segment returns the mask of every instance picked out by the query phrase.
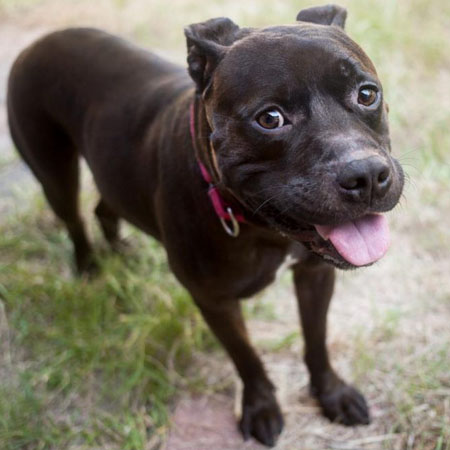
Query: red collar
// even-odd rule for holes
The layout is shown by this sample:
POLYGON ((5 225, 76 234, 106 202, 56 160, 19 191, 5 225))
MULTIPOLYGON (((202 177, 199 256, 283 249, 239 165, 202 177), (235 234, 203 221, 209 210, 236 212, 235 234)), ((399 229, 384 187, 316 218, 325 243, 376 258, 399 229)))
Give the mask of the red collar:
MULTIPOLYGON (((196 151, 196 157, 203 178, 209 186, 208 190, 208 194, 215 211, 221 222, 224 229, 230 236, 235 237, 239 236, 239 223, 246 223, 245 219, 241 212, 237 211, 236 207, 234 207, 235 212, 233 211, 233 207, 223 198, 204 164, 198 159, 198 155, 196 151)), ((193 101, 190 106, 190 133, 194 150, 196 150, 195 133, 195 107, 193 101)))

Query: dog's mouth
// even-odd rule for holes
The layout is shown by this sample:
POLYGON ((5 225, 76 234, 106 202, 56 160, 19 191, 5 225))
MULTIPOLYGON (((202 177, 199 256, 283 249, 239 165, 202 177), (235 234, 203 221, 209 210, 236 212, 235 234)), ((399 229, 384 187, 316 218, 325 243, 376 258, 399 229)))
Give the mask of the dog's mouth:
POLYGON ((383 257, 389 248, 390 242, 389 228, 385 216, 380 214, 368 214, 354 220, 342 223, 338 225, 313 225, 310 230, 299 233, 288 233, 292 239, 297 240, 306 245, 309 249, 337 267, 345 269, 371 265, 383 257))

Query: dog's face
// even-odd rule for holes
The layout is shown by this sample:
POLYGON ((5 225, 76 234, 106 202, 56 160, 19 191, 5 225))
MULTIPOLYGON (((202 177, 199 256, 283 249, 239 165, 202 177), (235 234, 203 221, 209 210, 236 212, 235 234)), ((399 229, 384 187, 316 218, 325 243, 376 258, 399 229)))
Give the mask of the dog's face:
POLYGON ((273 27, 262 29, 240 29, 228 19, 218 19, 202 24, 204 39, 192 44, 198 36, 188 35, 190 71, 203 98, 207 120, 211 130, 210 141, 213 164, 222 182, 258 220, 295 239, 304 240, 307 235, 309 248, 339 267, 345 268, 370 264, 381 257, 387 249, 389 239, 387 225, 380 213, 392 209, 398 201, 403 187, 403 172, 397 161, 391 157, 386 105, 381 84, 372 63, 359 46, 343 32, 345 10, 330 6, 300 11, 298 25, 273 27))

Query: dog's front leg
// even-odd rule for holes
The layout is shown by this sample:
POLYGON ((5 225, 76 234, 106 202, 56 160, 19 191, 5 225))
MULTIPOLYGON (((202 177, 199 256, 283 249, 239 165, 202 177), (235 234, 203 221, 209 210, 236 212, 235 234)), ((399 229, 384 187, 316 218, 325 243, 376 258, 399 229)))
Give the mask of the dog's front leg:
POLYGON ((364 397, 354 388, 346 384, 334 371, 329 361, 326 345, 326 325, 327 313, 334 286, 334 268, 312 256, 311 261, 293 266, 294 279, 305 343, 305 361, 310 373, 311 391, 318 399, 325 416, 331 420, 348 425, 365 424, 369 423, 369 411, 364 397))
POLYGON ((216 336, 225 348, 232 359, 244 385, 242 404, 242 416, 240 422, 240 428, 245 440, 251 435, 266 446, 273 446, 283 427, 283 419, 274 392, 274 388, 265 371, 262 362, 251 345, 238 301, 231 301, 219 306, 203 306, 198 302, 202 315, 216 336))

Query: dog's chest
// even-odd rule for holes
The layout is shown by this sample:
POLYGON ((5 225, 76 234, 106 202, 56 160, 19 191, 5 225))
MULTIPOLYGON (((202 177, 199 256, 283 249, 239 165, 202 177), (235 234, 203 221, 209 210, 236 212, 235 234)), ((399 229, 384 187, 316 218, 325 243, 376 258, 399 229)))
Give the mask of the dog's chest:
POLYGON ((298 261, 299 254, 289 246, 270 246, 260 245, 244 248, 242 249, 239 255, 234 255, 229 261, 228 270, 222 272, 227 278, 227 284, 233 292, 233 297, 239 298, 252 296, 266 287, 276 280, 286 269, 290 267, 298 261))

